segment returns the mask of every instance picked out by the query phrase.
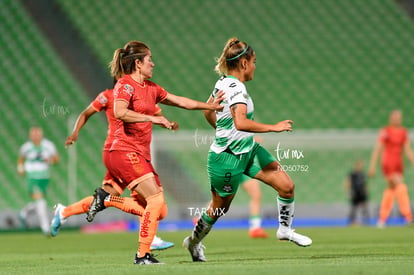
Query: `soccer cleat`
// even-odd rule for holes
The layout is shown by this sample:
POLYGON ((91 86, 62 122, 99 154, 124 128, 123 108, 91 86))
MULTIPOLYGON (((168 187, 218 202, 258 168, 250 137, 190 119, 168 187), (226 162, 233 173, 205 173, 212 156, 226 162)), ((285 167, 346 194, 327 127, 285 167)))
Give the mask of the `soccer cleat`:
POLYGON ((378 227, 376 228, 383 229, 386 227, 386 226, 384 222, 380 221, 378 221, 376 226, 378 227))
POLYGON ((57 235, 62 224, 66 222, 66 217, 65 219, 62 215, 62 213, 65 208, 65 206, 61 204, 58 204, 54 206, 55 209, 54 216, 51 222, 50 231, 50 235, 53 237, 57 236, 57 235))
POLYGON ((183 247, 187 249, 190 253, 194 262, 206 262, 206 259, 204 255, 204 251, 205 247, 201 242, 197 243, 191 241, 191 236, 189 236, 185 238, 183 242, 183 247))
POLYGON ((312 240, 308 237, 295 232, 294 233, 294 229, 282 230, 279 229, 277 232, 277 238, 280 240, 285 240, 293 242, 299 246, 300 246, 304 247, 309 246, 312 244, 312 240))
POLYGON ((162 250, 170 248, 174 246, 174 243, 162 240, 162 239, 156 236, 155 236, 151 244, 150 249, 151 250, 162 250))
POLYGON ((263 228, 257 228, 249 230, 249 234, 250 238, 268 238, 268 234, 265 232, 263 228))
POLYGON ((147 253, 144 255, 146 256, 140 257, 139 258, 137 254, 135 255, 134 264, 142 265, 153 264, 163 264, 163 263, 158 261, 154 256, 153 254, 147 253))
POLYGON ((93 196, 94 198, 87 213, 87 215, 86 219, 88 222, 92 222, 96 214, 106 208, 104 204, 104 202, 105 198, 110 194, 103 189, 104 188, 99 187, 97 188, 96 188, 93 196))

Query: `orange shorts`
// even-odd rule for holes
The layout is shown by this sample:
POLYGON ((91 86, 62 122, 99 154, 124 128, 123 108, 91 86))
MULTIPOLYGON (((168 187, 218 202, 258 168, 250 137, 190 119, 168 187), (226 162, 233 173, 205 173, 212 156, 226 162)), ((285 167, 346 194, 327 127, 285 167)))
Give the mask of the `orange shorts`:
POLYGON ((107 184, 112 186, 120 195, 122 194, 124 190, 120 185, 117 179, 114 177, 112 175, 109 171, 108 169, 109 161, 109 150, 104 150, 102 156, 105 167, 107 168, 106 171, 102 184, 103 185, 107 184))
POLYGON ((385 177, 388 177, 394 174, 397 174, 402 175, 403 173, 404 167, 402 162, 400 161, 394 161, 392 162, 383 162, 382 165, 382 170, 385 177))
POLYGON ((161 184, 159 178, 152 165, 150 161, 145 159, 144 157, 135 152, 123 151, 111 151, 107 160, 105 163, 108 163, 107 168, 109 172, 114 178, 119 185, 122 190, 128 189, 132 190, 140 183, 146 179, 154 177, 157 184, 161 187, 161 184))

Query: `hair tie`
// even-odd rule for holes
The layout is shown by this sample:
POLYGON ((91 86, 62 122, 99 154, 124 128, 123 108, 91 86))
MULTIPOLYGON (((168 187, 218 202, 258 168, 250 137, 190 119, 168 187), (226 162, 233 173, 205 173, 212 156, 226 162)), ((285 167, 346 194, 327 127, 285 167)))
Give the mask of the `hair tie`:
POLYGON ((246 46, 246 47, 242 52, 235 56, 231 58, 226 59, 226 61, 231 61, 236 59, 240 57, 246 53, 249 47, 250 46, 246 46))
POLYGON ((237 40, 235 41, 234 41, 229 45, 229 49, 230 48, 235 45, 239 43, 241 41, 237 40))
POLYGON ((122 48, 120 48, 120 53, 119 54, 120 58, 123 58, 125 54, 125 50, 122 48))

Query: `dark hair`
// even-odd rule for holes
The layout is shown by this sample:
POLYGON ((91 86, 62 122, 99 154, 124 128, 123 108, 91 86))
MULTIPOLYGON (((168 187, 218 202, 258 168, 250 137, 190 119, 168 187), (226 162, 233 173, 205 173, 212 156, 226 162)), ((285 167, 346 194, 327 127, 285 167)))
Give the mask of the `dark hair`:
POLYGON ((216 59, 217 63, 215 67, 215 70, 219 75, 226 74, 228 70, 235 69, 239 66, 239 61, 243 58, 250 60, 254 53, 254 49, 245 42, 240 42, 235 36, 227 41, 220 57, 216 59))
POLYGON ((122 48, 117 49, 114 53, 113 58, 109 65, 111 71, 111 75, 115 78, 120 78, 124 75, 133 73, 136 70, 135 65, 135 60, 137 59, 143 61, 144 57, 148 54, 149 48, 145 43, 137 41, 130 41, 122 48))

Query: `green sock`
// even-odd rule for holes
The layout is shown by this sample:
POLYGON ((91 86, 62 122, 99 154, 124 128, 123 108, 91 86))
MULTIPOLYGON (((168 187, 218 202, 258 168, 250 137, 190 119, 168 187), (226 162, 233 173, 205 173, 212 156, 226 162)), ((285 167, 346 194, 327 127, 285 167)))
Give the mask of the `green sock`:
POLYGON ((212 218, 205 213, 203 213, 193 230, 192 235, 192 239, 198 241, 196 242, 201 242, 204 238, 210 231, 214 224, 217 220, 212 218))

